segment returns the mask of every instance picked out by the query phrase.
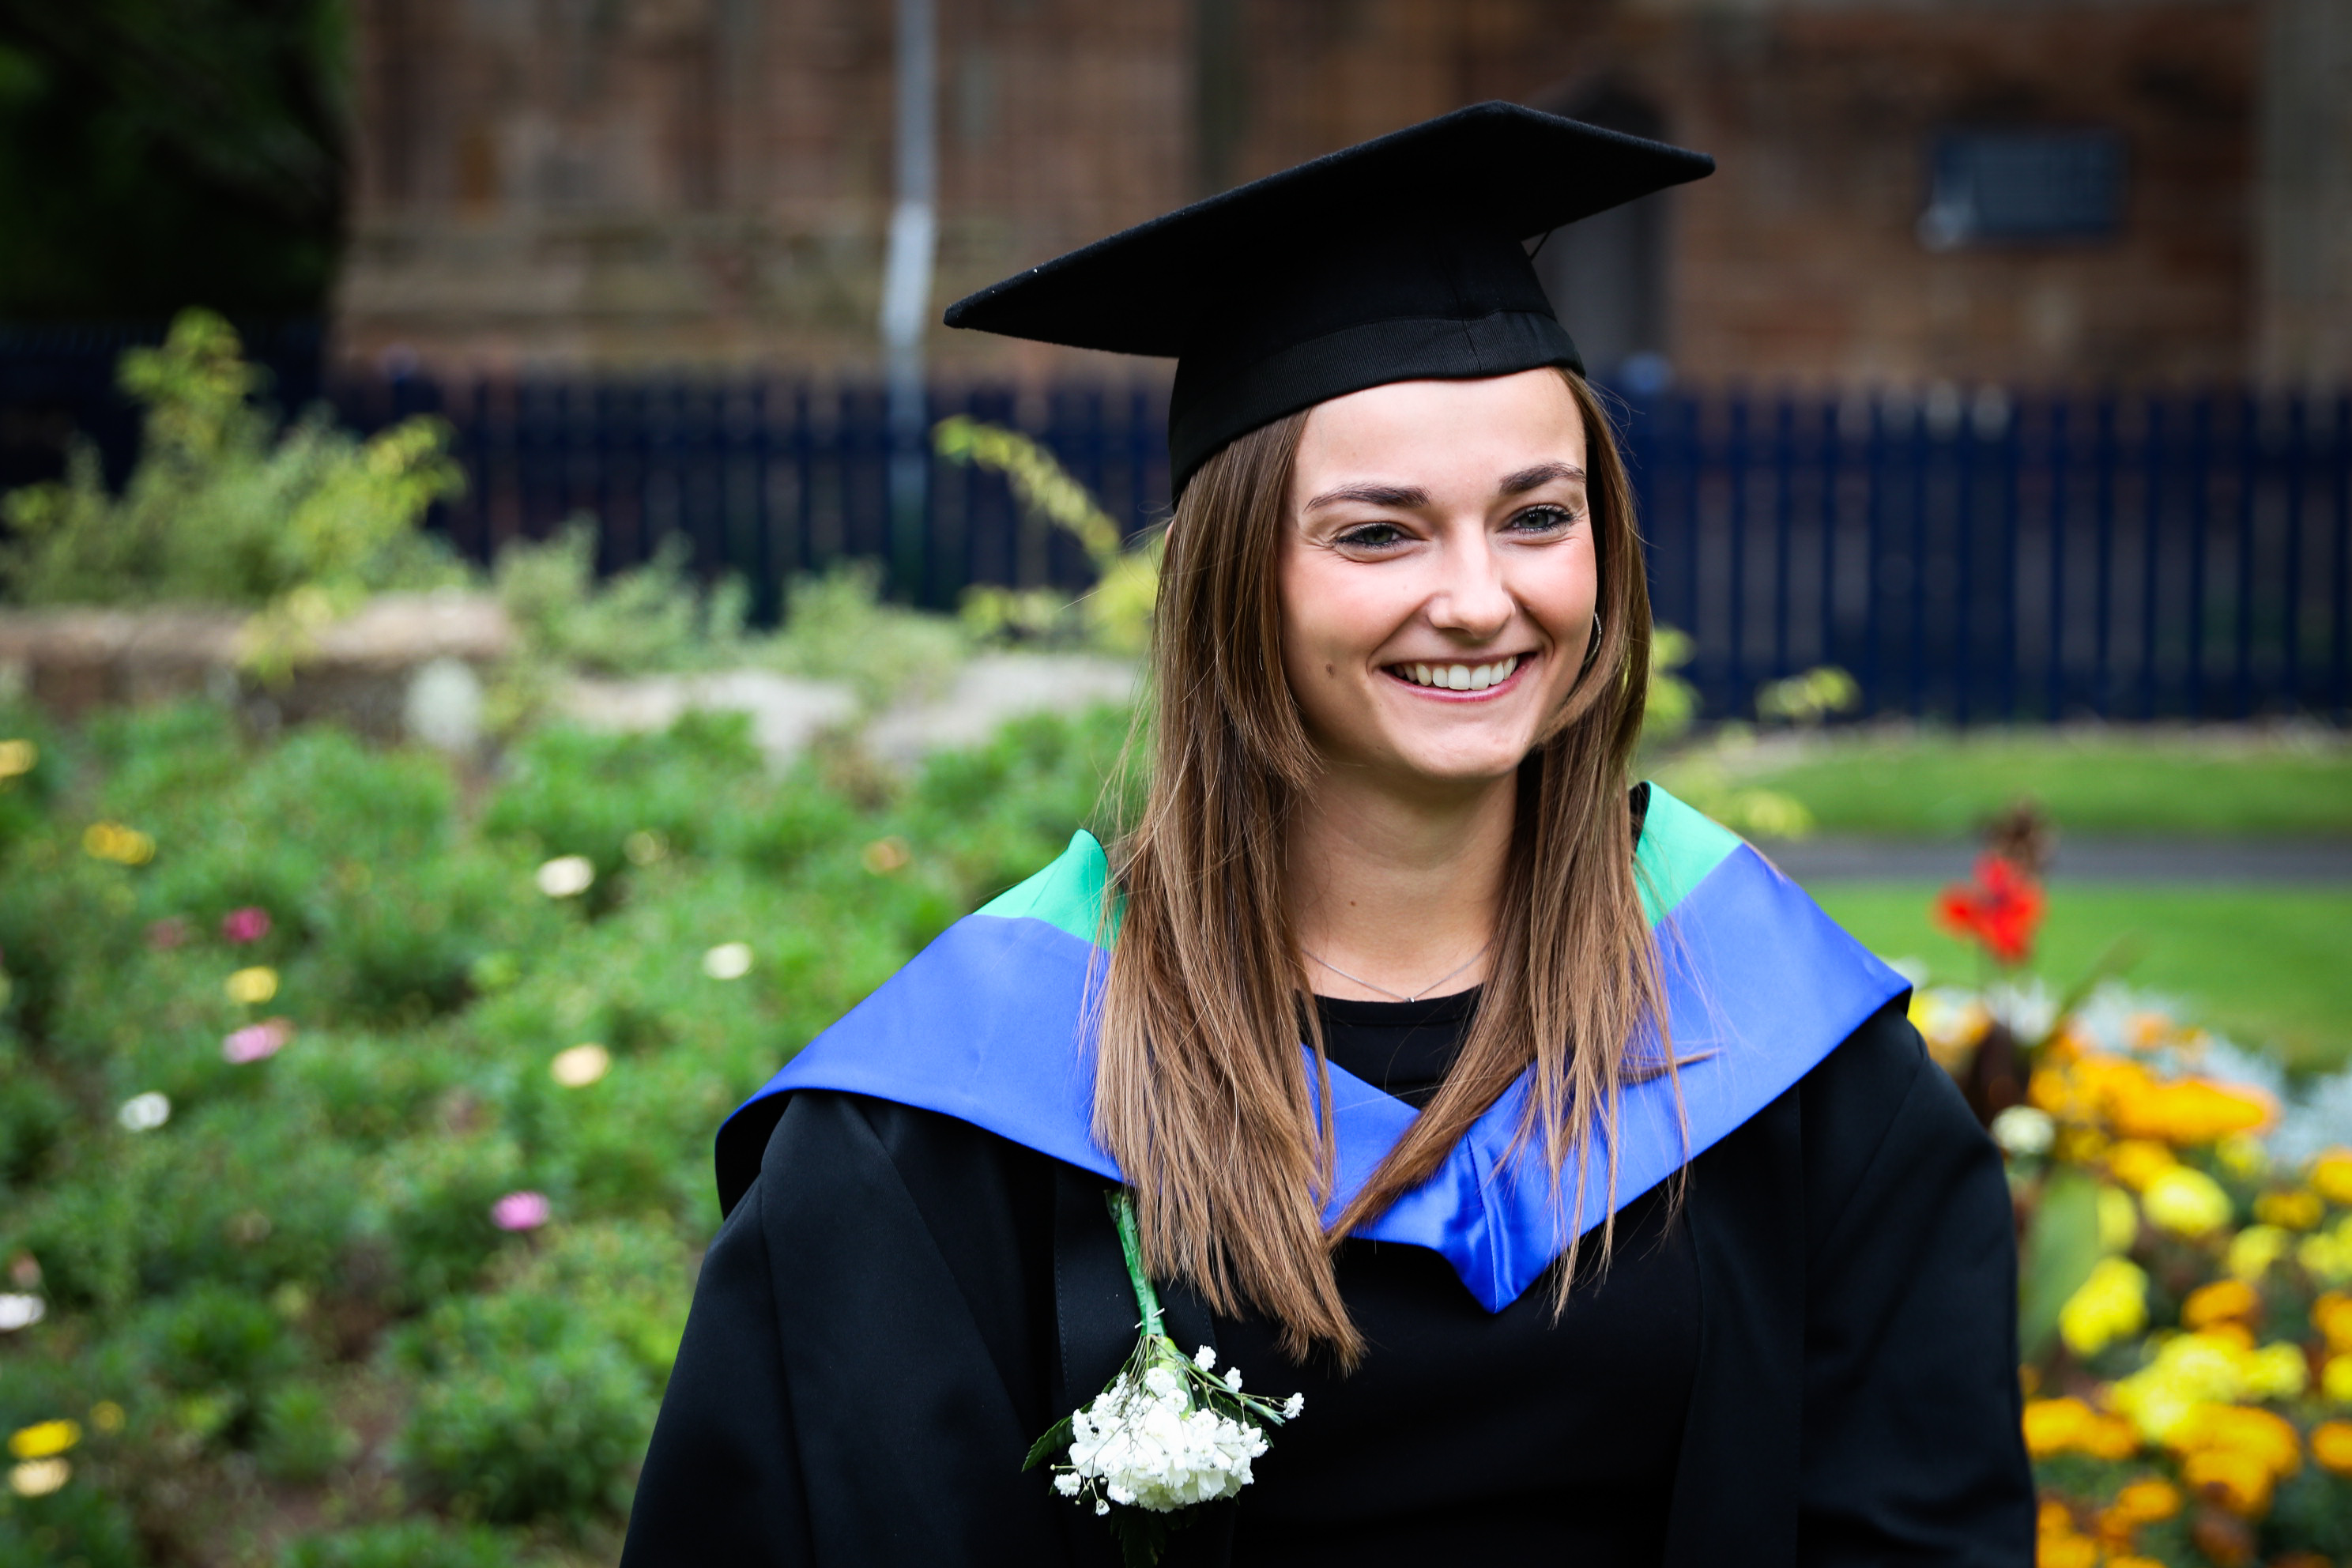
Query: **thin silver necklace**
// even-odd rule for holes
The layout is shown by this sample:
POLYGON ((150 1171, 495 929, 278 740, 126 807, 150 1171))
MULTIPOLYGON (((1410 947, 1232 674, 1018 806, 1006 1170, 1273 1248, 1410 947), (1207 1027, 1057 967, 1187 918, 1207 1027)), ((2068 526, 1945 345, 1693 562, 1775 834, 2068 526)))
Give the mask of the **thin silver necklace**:
POLYGON ((1412 994, 1402 994, 1343 970, 1317 954, 1301 948, 1303 954, 1339 976, 1399 1002, 1409 1003, 1416 1002, 1472 966, 1492 947, 1492 937, 1455 969, 1429 983, 1412 994))

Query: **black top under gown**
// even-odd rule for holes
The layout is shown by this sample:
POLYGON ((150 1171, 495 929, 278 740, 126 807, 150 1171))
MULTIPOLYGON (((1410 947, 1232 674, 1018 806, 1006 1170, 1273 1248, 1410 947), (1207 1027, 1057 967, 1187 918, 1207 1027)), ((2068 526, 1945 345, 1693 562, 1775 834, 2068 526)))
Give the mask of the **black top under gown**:
MULTIPOLYGON (((1553 1280, 1540 1280, 1501 1313, 1486 1313, 1442 1257, 1419 1247, 1350 1239, 1337 1257, 1341 1290, 1370 1349, 1359 1371, 1343 1378, 1321 1363, 1292 1366, 1265 1322, 1218 1321, 1219 1345, 1256 1389, 1304 1392, 1309 1415, 1277 1434, 1233 1521, 1234 1563, 1362 1563, 1367 1558, 1493 1563, 1549 1561, 1603 1568, 1652 1568, 1661 1561, 1684 1412, 1698 1357, 1697 1279, 1688 1236, 1656 1192, 1622 1211, 1612 1264, 1596 1275, 1589 1249, 1568 1310, 1555 1323, 1553 1280)), ((1478 992, 1409 1003, 1318 1000, 1328 1055, 1334 1064, 1416 1106, 1427 1104, 1459 1050, 1478 992)))
MULTIPOLYGON (((2019 1433, 2013 1224, 1999 1157, 1908 1024, 1899 999, 1871 1018, 1801 1080, 1694 1161, 1682 1210, 1644 1199, 1624 1210, 1616 1259, 1599 1282, 1582 1281, 1556 1328, 1543 1280, 1501 1314, 1485 1314, 1441 1258, 1411 1246, 1346 1242, 1339 1257, 1342 1291, 1373 1348, 1351 1379, 1283 1360, 1261 1324, 1214 1320, 1181 1284, 1162 1291, 1172 1331, 1187 1347, 1212 1338, 1256 1390, 1306 1393, 1305 1417, 1277 1433, 1251 1488, 1176 1535, 1167 1563, 1661 1563, 1671 1568, 1910 1564, 2023 1568, 2033 1561, 2033 1490, 2019 1433)), ((944 1115, 846 1093, 807 1091, 788 1098, 753 1181, 706 1254, 691 1314, 637 1490, 623 1568, 1116 1563, 1108 1531, 1019 1464, 1031 1439, 1099 1389, 1134 1343, 1134 1306, 1096 1177, 944 1115)), ((1351 1072, 1408 1090, 1412 1041, 1380 1032, 1380 1009, 1339 1004, 1330 1050, 1351 1072)))

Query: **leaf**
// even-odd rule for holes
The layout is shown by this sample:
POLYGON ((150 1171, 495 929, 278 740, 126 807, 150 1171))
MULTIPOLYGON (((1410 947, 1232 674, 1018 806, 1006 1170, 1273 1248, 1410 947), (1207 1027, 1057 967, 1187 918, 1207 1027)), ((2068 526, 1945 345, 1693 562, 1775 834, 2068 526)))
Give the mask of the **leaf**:
POLYGON ((2019 1330, 2021 1358, 2031 1364, 2047 1352, 2063 1306, 2085 1281, 2103 1254, 2099 1236, 2097 1182, 2075 1170, 2060 1170, 2045 1181, 2022 1251, 2019 1330))
POLYGON ((1029 1451, 1023 1467, 1024 1470, 1033 1468, 1068 1447, 1074 1437, 1073 1416, 1066 1415, 1037 1439, 1029 1451))

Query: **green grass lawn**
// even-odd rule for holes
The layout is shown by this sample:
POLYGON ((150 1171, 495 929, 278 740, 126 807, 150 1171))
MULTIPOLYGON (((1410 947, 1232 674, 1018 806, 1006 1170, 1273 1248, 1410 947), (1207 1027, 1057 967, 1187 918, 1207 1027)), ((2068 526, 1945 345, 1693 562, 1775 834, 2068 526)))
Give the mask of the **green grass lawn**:
MULTIPOLYGON (((2182 998, 2192 1016, 2250 1047, 2262 1046, 2293 1067, 2334 1068, 2352 1057, 2352 889, 2081 886, 2054 886, 2033 971, 2057 989, 2082 975, 2118 936, 2132 935, 2140 954, 2125 977, 2134 986, 2182 998)), ((1925 960, 1936 978, 1966 982, 1978 974, 1974 952, 1934 926, 1928 910, 1937 887, 1927 884, 1823 883, 1808 889, 1834 918, 1883 956, 1925 960)))
MULTIPOLYGON (((1969 731, 1873 729, 1727 745, 1711 752, 1731 783, 1781 791, 1811 810, 1821 832, 1922 837, 1963 837, 2019 798, 2033 798, 2063 830, 2101 834, 2178 834, 2192 836, 2352 836, 2352 748, 2341 737, 2309 731, 2056 730, 1969 731)), ((1658 771, 1670 789, 1681 759, 1658 771)))

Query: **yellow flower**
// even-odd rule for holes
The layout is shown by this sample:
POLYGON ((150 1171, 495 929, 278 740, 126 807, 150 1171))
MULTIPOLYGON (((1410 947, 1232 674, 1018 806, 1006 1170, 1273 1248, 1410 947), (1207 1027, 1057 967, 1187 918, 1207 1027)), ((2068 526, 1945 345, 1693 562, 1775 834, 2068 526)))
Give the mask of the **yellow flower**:
POLYGON ((2319 1225, 2325 1215, 2325 1204, 2317 1194, 2306 1189, 2266 1192, 2259 1195, 2254 1202, 2255 1217, 2264 1225, 2293 1230, 2308 1230, 2319 1225))
POLYGON ((2221 1139, 2214 1146, 2215 1155, 2229 1173, 2242 1179, 2252 1179, 2266 1173, 2270 1168, 2269 1154, 2260 1140, 2246 1132, 2236 1132, 2221 1139))
POLYGON ((2257 1293, 2243 1281, 2233 1279, 2214 1281, 2192 1291, 2182 1304, 2181 1321, 2187 1327, 2199 1330, 2221 1321, 2254 1320, 2260 1316, 2262 1302, 2257 1293))
POLYGON ((2201 1407, 2245 1396, 2253 1353, 2243 1343, 2212 1333, 2184 1333, 2162 1341, 2147 1366, 2113 1384, 2108 1394, 2115 1405, 2148 1440, 2169 1443, 2184 1431, 2201 1407))
POLYGON ((101 1400, 92 1406, 90 1413, 92 1422, 101 1432, 110 1433, 120 1432, 125 1422, 125 1413, 120 1405, 110 1400, 101 1400))
POLYGON ((2136 1334, 2146 1327, 2147 1317, 2146 1301, 2147 1276, 2138 1267, 2121 1258, 2102 1258, 2080 1289, 2060 1308, 2059 1330, 2067 1345, 2079 1356, 2092 1356, 2117 1340, 2136 1334))
POLYGON ((2078 1398, 2063 1397, 2026 1402, 2022 1415, 2023 1436, 2031 1457, 2039 1459, 2071 1449, 2095 1416, 2088 1405, 2078 1398))
POLYGON ((2309 1380, 2308 1360, 2299 1345, 2278 1342, 2251 1352, 2244 1366, 2243 1382, 2248 1396, 2263 1399, 2289 1399, 2304 1394, 2309 1380))
POLYGON ((2308 1179, 2310 1187, 2320 1196, 2330 1202, 2341 1205, 2352 1205, 2352 1151, 2338 1147, 2325 1152, 2314 1161, 2308 1179))
POLYGON ((82 841, 84 851, 91 857, 127 866, 143 865, 154 858, 155 844, 150 836, 118 823, 102 821, 92 825, 85 830, 82 841))
POLYGON ((279 981, 278 973, 269 966, 253 966, 234 972, 226 981, 225 989, 232 1001, 247 1005, 257 1005, 270 1001, 278 993, 279 981))
POLYGON ((34 1460, 50 1458, 68 1451, 78 1445, 81 1436, 81 1427, 70 1419, 54 1419, 18 1429, 8 1440, 9 1452, 18 1460, 34 1460))
POLYGON ((2127 1249, 2137 1237, 2140 1226, 2140 1211, 2129 1194, 2115 1187, 2101 1186, 2096 1193, 2096 1215, 2101 1250, 2107 1252, 2119 1252, 2127 1249))
POLYGON ((30 772, 38 762, 38 749, 35 742, 23 739, 0 740, 0 781, 15 778, 30 772))
POLYGON ((2331 1357, 2323 1364, 2321 1381, 2322 1393, 2332 1402, 2338 1404, 2352 1404, 2352 1355, 2338 1354, 2331 1357))
POLYGON ((2352 1279, 2352 1216, 2347 1216, 2328 1230, 2315 1233, 2305 1238, 2295 1248, 2296 1260, 2306 1271, 2323 1281, 2339 1283, 2352 1279))
POLYGON ((2216 1403, 2201 1405, 2173 1438, 2173 1446, 2184 1452, 2221 1450, 2250 1455, 2275 1475, 2290 1475, 2301 1468, 2301 1441, 2293 1424, 2273 1412, 2239 1405, 2216 1403))
POLYGON ((2258 1281, 2288 1249, 2292 1239, 2288 1232, 2273 1226, 2257 1225, 2245 1228, 2231 1238, 2226 1255, 2226 1267, 2231 1274, 2242 1280, 2258 1281))
POLYGON ((2188 1167, 2178 1167, 2156 1177, 2142 1194, 2142 1205, 2150 1222, 2185 1237, 2203 1236, 2229 1223, 2233 1209, 2226 1192, 2208 1175, 2188 1167))
POLYGON ((2107 1152, 2108 1166, 2116 1179, 2136 1191, 2143 1191, 2158 1177, 2179 1165, 2170 1149, 2163 1143, 2143 1139, 2130 1139, 2118 1142, 2107 1152))
POLYGON ((2352 1422, 2331 1420, 2315 1426, 2308 1436, 2312 1456, 2320 1466, 2338 1475, 2352 1476, 2352 1422))

